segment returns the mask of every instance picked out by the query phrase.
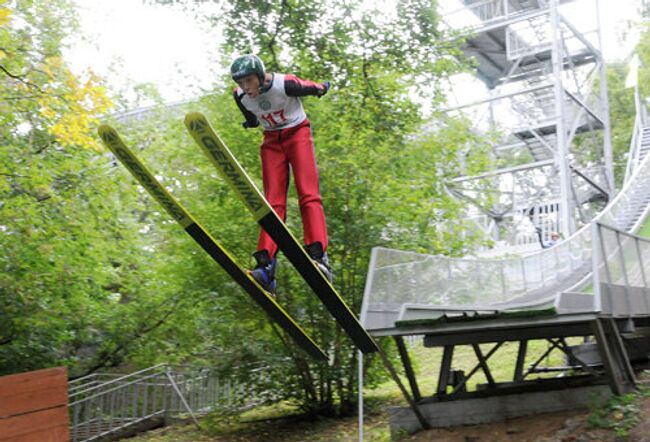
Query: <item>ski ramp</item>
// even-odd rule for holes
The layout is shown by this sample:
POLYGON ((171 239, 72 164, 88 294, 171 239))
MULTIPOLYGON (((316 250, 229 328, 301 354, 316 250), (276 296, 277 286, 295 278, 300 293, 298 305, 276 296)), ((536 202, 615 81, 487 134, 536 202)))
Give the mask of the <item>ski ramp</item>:
MULTIPOLYGON (((375 336, 395 334, 396 322, 424 319, 467 317, 519 311, 541 311, 552 309, 557 314, 588 312, 622 315, 650 315, 649 295, 650 269, 644 271, 644 262, 650 267, 650 242, 634 236, 650 210, 650 156, 646 155, 638 164, 621 190, 594 220, 554 247, 523 256, 494 259, 454 258, 376 247, 372 252, 361 311, 361 323, 375 336)), ((638 142, 641 147, 650 146, 650 127, 639 130, 638 142)))

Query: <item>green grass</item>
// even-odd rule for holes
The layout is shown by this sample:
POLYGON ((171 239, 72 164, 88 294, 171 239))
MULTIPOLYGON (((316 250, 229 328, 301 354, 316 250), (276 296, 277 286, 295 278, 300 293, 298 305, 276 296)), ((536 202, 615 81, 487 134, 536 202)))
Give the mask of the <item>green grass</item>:
MULTIPOLYGON (((423 396, 432 396, 436 391, 438 379, 438 370, 442 356, 442 349, 438 348, 433 349, 425 348, 420 345, 412 349, 411 353, 420 389, 423 396)), ((488 360, 490 371, 496 382, 503 382, 512 381, 514 376, 514 369, 519 346, 517 342, 505 342, 488 360)), ((479 362, 471 346, 457 346, 454 351, 452 367, 456 370, 463 370, 467 376, 471 370, 479 362)), ((527 357, 525 363, 525 368, 531 364, 546 351, 550 344, 545 341, 530 341, 528 345, 527 357)), ((564 356, 559 350, 555 350, 538 365, 545 367, 564 365, 564 356)), ((477 385, 488 382, 485 374, 480 370, 468 381, 467 386, 470 391, 475 390, 477 385)), ((493 348, 495 344, 480 344, 480 349, 484 356, 493 348)), ((530 375, 527 379, 555 376, 551 373, 530 375)), ((581 338, 567 340, 569 344, 581 343, 581 338)))
POLYGON ((612 430, 618 438, 626 440, 629 436, 630 430, 636 426, 642 419, 642 412, 640 404, 642 398, 650 397, 650 388, 644 387, 640 387, 638 391, 620 396, 614 396, 602 407, 597 408, 591 411, 587 421, 591 427, 603 428, 612 430))
MULTIPOLYGON (((294 404, 284 402, 270 406, 259 407, 237 416, 222 416, 212 415, 201 419, 201 432, 193 425, 173 426, 147 433, 128 440, 135 442, 240 442, 246 441, 285 442, 295 442, 307 440, 315 442, 352 442, 358 440, 357 417, 308 421, 296 416, 298 409, 294 404)), ((391 379, 374 388, 366 390, 364 396, 365 407, 364 440, 371 442, 390 442, 390 437, 387 415, 381 410, 389 405, 407 406, 398 388, 391 379)), ((607 428, 624 437, 639 419, 638 394, 613 398, 607 405, 592 411, 588 421, 592 426, 607 428)), ((424 397, 434 395, 437 385, 439 368, 443 350, 439 348, 432 349, 422 347, 421 339, 414 345, 409 347, 409 354, 414 365, 420 390, 424 397)), ((506 342, 489 360, 490 369, 496 381, 512 380, 518 346, 517 342, 506 342)), ((469 372, 478 361, 471 347, 456 347, 452 364, 454 369, 469 372)), ((549 347, 545 341, 531 341, 525 366, 530 364, 549 347)), ((556 350, 540 365, 545 366, 564 365, 563 355, 556 350)), ((468 381, 468 390, 475 390, 477 385, 488 381, 480 371, 468 381)), ((650 238, 650 216, 639 230, 638 235, 650 238)), ((493 346, 488 344, 479 346, 485 355, 493 346)), ((555 374, 536 374, 531 377, 551 377, 555 374)), ((580 338, 568 340, 569 344, 581 342, 580 338)), ((645 389, 639 395, 649 396, 650 391, 645 389)), ((401 379, 407 385, 406 377, 401 379)))
MULTIPOLYGON (((296 442, 308 440, 315 442, 352 442, 358 440, 357 417, 309 420, 298 415, 299 409, 295 404, 284 402, 270 406, 259 407, 236 416, 209 415, 201 419, 201 432, 192 425, 169 427, 133 438, 132 442, 268 442, 296 442)), ((390 405, 407 406, 397 386, 391 379, 372 389, 366 389, 364 396, 364 440, 372 442, 387 442, 391 440, 385 407, 390 405)), ((424 348, 421 338, 407 346, 417 377, 421 394, 425 397, 433 395, 436 391, 442 348, 424 348)), ((497 382, 512 380, 518 346, 517 342, 509 342, 502 345, 489 360, 491 372, 497 382)), ((468 373, 478 361, 472 348, 467 346, 457 346, 454 353, 452 368, 468 373)), ((531 341, 529 345, 526 366, 539 357, 551 345, 543 341, 531 341)), ((562 354, 556 350, 540 365, 545 366, 563 365, 564 361, 562 354)), ((487 382, 484 374, 480 371, 468 381, 468 390, 474 390, 478 384, 487 382)), ((494 344, 480 345, 482 353, 487 354, 494 344)), ((555 374, 539 374, 531 377, 549 377, 555 374)), ((406 378, 402 376, 402 381, 408 386, 406 378)), ((569 344, 582 341, 578 338, 569 344)), ((401 371, 399 363, 397 369, 401 371)))

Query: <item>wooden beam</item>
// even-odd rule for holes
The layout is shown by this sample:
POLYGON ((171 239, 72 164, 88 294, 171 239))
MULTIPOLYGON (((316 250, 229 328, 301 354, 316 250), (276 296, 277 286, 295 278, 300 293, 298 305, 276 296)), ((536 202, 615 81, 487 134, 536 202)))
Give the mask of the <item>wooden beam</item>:
MULTIPOLYGON (((613 344, 614 337, 611 330, 607 331, 608 323, 602 318, 597 318, 592 324, 602 362, 608 376, 610 387, 614 394, 621 395, 629 392, 633 390, 635 386, 634 380, 631 384, 626 378, 627 374, 622 365, 625 363, 621 361, 622 355, 613 344)), ((617 328, 614 329, 618 332, 617 328)))
POLYGON ((521 382, 524 380, 524 376, 523 372, 527 350, 527 346, 528 340, 520 340, 519 345, 517 357, 513 379, 516 382, 521 382))
POLYGON ((384 365, 402 393, 416 417, 422 429, 430 429, 430 426, 411 396, 400 379, 393 365, 388 358, 380 346, 378 352, 384 365))
POLYGON ((66 442, 70 440, 69 427, 67 381, 67 369, 59 367, 0 377, 0 439, 4 442, 28 442, 32 441, 53 442, 66 442))
POLYGON ((445 345, 444 347, 443 354, 439 376, 437 391, 437 395, 445 395, 450 378, 450 373, 453 356, 454 349, 454 345, 445 345))
POLYGON ((405 373, 409 382, 413 396, 415 402, 419 402, 422 398, 416 379, 416 377, 402 336, 395 336, 394 339, 396 343, 400 358, 404 367, 405 373))
MULTIPOLYGON (((451 394, 452 395, 457 392, 464 388, 467 382, 481 367, 480 361, 470 372, 460 384, 455 385, 453 390, 451 394)), ((484 359, 486 361, 503 345, 504 341, 496 343, 492 349, 488 352, 484 359)))
POLYGON ((494 386, 495 382, 487 363, 487 358, 483 356, 479 344, 472 344, 475 354, 479 362, 478 363, 485 375, 488 382, 491 386, 494 386))

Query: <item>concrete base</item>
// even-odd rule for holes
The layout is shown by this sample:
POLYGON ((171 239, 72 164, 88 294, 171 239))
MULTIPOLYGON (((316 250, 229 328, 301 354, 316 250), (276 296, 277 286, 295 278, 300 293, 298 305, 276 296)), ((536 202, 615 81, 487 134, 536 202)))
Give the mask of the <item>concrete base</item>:
MULTIPOLYGON (((625 348, 631 363, 648 361, 650 353, 650 337, 645 336, 641 337, 636 337, 628 338, 624 337, 625 348)), ((595 343, 587 343, 574 346, 570 346, 569 348, 573 355, 585 364, 598 364, 602 365, 602 360, 595 343)), ((574 361, 568 360, 567 363, 578 364, 574 361)))
MULTIPOLYGON (((608 385, 592 385, 558 390, 543 391, 444 401, 433 401, 419 404, 419 409, 431 427, 435 428, 488 423, 508 420, 512 418, 536 414, 587 408, 592 405, 605 403, 612 393, 608 385)), ((393 435, 416 432, 422 429, 411 408, 392 407, 388 409, 390 429, 393 435)))

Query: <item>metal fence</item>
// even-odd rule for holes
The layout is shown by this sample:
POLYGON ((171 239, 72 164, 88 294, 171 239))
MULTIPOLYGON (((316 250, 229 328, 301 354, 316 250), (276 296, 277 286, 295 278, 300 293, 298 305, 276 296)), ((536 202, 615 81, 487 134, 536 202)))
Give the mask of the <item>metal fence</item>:
POLYGON ((650 240, 620 230, 600 223, 595 223, 593 227, 594 245, 594 274, 594 293, 596 297, 597 307, 603 315, 610 315, 615 317, 646 316, 650 315, 650 240))
MULTIPOLYGON (((70 381, 69 386, 69 401, 71 436, 71 442, 77 442, 109 439, 111 435, 121 434, 126 430, 157 422, 161 423, 171 417, 189 417, 195 419, 195 415, 218 410, 230 412, 253 406, 259 402, 250 388, 229 378, 224 379, 212 370, 186 370, 162 364, 132 373, 123 375, 106 373, 96 374, 70 381)), ((266 370, 259 368, 248 372, 249 376, 257 377, 264 376, 266 370)), ((252 382, 246 385, 256 384, 252 382)))
POLYGON ((550 51, 552 47, 552 28, 550 19, 548 15, 542 15, 523 21, 511 24, 506 29, 506 53, 509 60, 514 61, 526 55, 533 55, 543 51, 550 51))
POLYGON ((517 15, 543 9, 543 6, 537 2, 530 1, 492 0, 481 0, 477 1, 469 0, 464 0, 462 8, 450 11, 442 11, 444 21, 451 27, 469 27, 488 24, 500 20, 504 20, 517 15))

